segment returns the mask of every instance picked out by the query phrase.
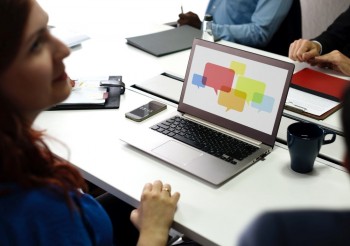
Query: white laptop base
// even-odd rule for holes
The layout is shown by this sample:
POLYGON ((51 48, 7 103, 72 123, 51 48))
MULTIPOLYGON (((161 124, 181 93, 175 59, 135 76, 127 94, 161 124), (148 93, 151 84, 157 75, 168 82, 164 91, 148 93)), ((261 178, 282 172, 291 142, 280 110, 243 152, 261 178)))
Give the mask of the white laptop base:
MULTIPOLYGON (((121 140, 160 159, 205 181, 217 186, 222 184, 242 171, 268 154, 272 149, 270 146, 260 146, 260 148, 250 156, 242 161, 237 160, 237 164, 233 164, 202 151, 151 129, 151 125, 147 124, 142 126, 128 126, 128 130, 123 132, 121 136, 121 140)), ((164 120, 176 115, 180 116, 183 114, 178 113, 163 117, 164 120)))

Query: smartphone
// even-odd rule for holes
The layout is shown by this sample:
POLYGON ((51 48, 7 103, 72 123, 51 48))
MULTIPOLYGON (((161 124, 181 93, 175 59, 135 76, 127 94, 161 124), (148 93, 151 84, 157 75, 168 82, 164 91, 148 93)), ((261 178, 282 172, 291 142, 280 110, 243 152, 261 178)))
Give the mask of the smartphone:
POLYGON ((135 121, 140 122, 158 113, 167 108, 167 105, 159 102, 157 101, 150 101, 150 102, 135 109, 125 114, 125 117, 135 121))

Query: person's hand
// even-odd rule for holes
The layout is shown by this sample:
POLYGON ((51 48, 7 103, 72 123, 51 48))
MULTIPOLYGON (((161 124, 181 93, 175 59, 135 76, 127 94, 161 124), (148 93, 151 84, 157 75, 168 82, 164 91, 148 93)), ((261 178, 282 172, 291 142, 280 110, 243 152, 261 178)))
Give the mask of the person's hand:
POLYGON ((197 14, 196 14, 192 12, 186 12, 188 13, 183 13, 179 14, 179 18, 177 22, 179 25, 180 26, 185 25, 189 25, 194 27, 198 29, 202 29, 201 28, 202 23, 197 14))
POLYGON ((309 40, 303 39, 298 39, 300 40, 296 40, 292 43, 291 44, 289 48, 289 58, 295 61, 303 62, 307 62, 317 56, 319 56, 321 48, 319 44, 316 43, 309 40))
POLYGON ((167 184, 163 185, 161 181, 156 181, 152 184, 148 182, 144 187, 141 197, 141 203, 138 209, 133 210, 130 216, 131 221, 139 231, 140 235, 138 245, 166 245, 169 230, 173 221, 174 215, 180 195, 177 191, 171 194, 171 186, 167 184))
POLYGON ((310 61, 311 66, 312 65, 316 65, 320 67, 325 67, 333 69, 333 70, 341 72, 346 75, 350 76, 350 58, 346 56, 337 50, 336 50, 321 56, 316 57, 310 61))

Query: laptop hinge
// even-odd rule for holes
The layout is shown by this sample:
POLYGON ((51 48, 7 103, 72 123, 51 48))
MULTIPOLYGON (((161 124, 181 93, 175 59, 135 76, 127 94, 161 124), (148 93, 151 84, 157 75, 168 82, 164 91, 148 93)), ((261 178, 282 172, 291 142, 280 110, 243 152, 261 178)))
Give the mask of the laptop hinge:
POLYGON ((258 146, 262 144, 262 142, 248 137, 243 135, 227 129, 223 127, 218 126, 209 122, 203 120, 194 116, 183 113, 181 113, 184 118, 203 124, 210 128, 214 128, 213 129, 224 133, 228 135, 234 136, 234 137, 254 145, 258 146))

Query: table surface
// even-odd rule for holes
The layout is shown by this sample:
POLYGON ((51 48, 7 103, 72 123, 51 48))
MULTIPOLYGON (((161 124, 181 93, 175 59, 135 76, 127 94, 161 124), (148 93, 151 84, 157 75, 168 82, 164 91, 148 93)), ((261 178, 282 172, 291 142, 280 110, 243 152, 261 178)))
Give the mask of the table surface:
POLYGON ((271 154, 267 156, 266 161, 260 161, 249 168, 220 187, 215 187, 175 168, 160 160, 152 157, 120 141, 119 136, 122 130, 130 125, 152 125, 168 114, 176 111, 175 107, 169 104, 167 110, 141 123, 137 123, 129 120, 124 117, 125 112, 147 102, 153 98, 129 90, 122 96, 121 107, 117 110, 50 111, 42 113, 34 124, 38 129, 47 129, 47 143, 54 152, 68 159, 81 170, 87 179, 132 205, 137 206, 143 185, 147 182, 159 179, 171 184, 174 191, 181 192, 181 197, 175 217, 174 228, 186 234, 204 245, 235 245, 241 232, 255 216, 267 210, 280 209, 311 208, 328 208, 337 209, 350 207, 350 190, 348 173, 321 159, 316 160, 314 172, 307 174, 300 174, 293 172, 290 168, 290 162, 287 147, 281 144, 277 144, 271 154))
MULTIPOLYGON (((168 114, 176 111, 176 105, 158 98, 155 99, 168 103, 168 109, 142 123, 136 123, 124 118, 125 113, 155 98, 154 96, 129 88, 121 98, 121 105, 119 109, 105 110, 92 110, 48 111, 41 114, 33 125, 39 129, 46 129, 47 135, 46 141, 54 152, 67 159, 80 169, 85 178, 134 206, 138 205, 142 188, 145 183, 160 179, 171 184, 174 191, 179 191, 181 195, 174 221, 174 228, 186 234, 204 245, 235 245, 241 232, 252 219, 265 210, 307 208, 322 208, 337 209, 350 208, 350 190, 348 174, 343 168, 319 157, 316 162, 314 171, 309 174, 299 174, 291 171, 288 150, 284 144, 277 143, 271 154, 266 159, 255 164, 220 187, 214 187, 183 172, 120 141, 119 136, 120 132, 131 124, 151 125, 168 114)), ((160 24, 176 20, 181 8, 182 2, 177 0, 151 0, 147 1, 137 0, 40 0, 39 2, 50 14, 50 23, 62 27, 67 27, 87 33, 92 38, 73 50, 70 57, 65 60, 67 72, 74 78, 91 77, 103 75, 121 75, 128 86, 142 82, 164 72, 170 72, 183 78, 185 72, 189 51, 185 51, 159 58, 154 57, 126 44, 124 38, 170 28, 160 24)), ((341 160, 343 148, 342 138, 338 137, 338 142, 322 148, 330 158, 341 160), (334 148, 340 150, 334 155, 334 148)), ((183 7, 185 12, 192 10, 198 13, 204 13, 206 2, 198 0, 188 0, 183 7)), ((334 114, 321 124, 337 128, 339 124, 338 116, 334 114)), ((285 132, 282 127, 287 127, 293 120, 285 117, 281 123, 279 135, 282 139, 285 132)))

